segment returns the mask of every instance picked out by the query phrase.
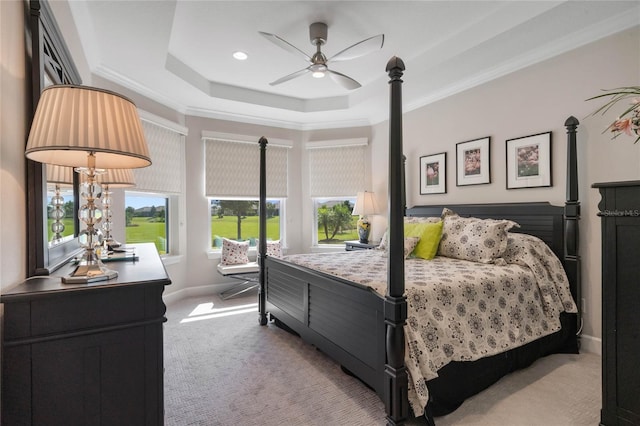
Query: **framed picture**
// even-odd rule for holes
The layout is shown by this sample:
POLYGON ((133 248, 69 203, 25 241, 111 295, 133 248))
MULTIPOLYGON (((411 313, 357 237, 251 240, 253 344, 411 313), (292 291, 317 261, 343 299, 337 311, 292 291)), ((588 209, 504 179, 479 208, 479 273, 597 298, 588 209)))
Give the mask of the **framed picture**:
POLYGON ((490 183, 490 136, 456 144, 457 168, 457 178, 456 182, 457 186, 483 184, 490 183))
POLYGON ((446 193, 446 152, 437 154, 420 157, 420 195, 431 194, 437 194, 446 193))
POLYGON ((542 187, 547 187, 552 186, 551 165, 551 132, 537 134, 513 139, 506 140, 507 180, 507 189, 542 187))

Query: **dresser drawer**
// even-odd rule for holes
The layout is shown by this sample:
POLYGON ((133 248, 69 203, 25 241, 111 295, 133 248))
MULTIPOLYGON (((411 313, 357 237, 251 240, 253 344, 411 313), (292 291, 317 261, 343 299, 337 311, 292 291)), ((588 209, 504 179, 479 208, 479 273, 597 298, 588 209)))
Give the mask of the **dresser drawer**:
POLYGON ((10 311, 5 317, 5 340, 12 340, 22 338, 43 336, 63 332, 70 332, 99 327, 111 326, 145 319, 145 286, 106 289, 99 291, 83 291, 72 294, 62 294, 39 298, 26 302, 8 304, 4 307, 10 311))

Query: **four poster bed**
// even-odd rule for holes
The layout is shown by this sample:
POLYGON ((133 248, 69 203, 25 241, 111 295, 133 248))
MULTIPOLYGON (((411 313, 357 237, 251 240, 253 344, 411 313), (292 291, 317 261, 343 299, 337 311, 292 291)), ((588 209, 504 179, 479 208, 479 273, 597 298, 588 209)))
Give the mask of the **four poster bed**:
MULTIPOLYGON (((405 207, 401 87, 404 64, 399 58, 392 58, 386 67, 390 78, 389 219, 385 250, 368 250, 326 255, 292 255, 281 259, 266 256, 266 214, 265 152, 267 140, 261 137, 260 228, 260 267, 259 322, 266 326, 268 316, 279 325, 294 332, 336 360, 349 373, 357 377, 375 391, 385 403, 388 424, 402 424, 409 416, 410 408, 433 425, 433 417, 453 411, 467 398, 487 387, 509 372, 529 365, 537 358, 553 353, 577 353, 579 344, 577 333, 580 318, 573 300, 580 300, 578 241, 579 204, 577 196, 576 133, 578 121, 572 116, 566 121, 568 140, 567 202, 563 208, 545 203, 490 204, 405 207), (448 250, 440 243, 439 256, 427 261, 405 257, 405 223, 441 223, 443 240, 452 241, 456 226, 482 226, 503 232, 498 258, 482 258, 487 253, 449 244, 448 250), (480 257, 478 261, 471 261, 455 254, 466 253, 480 257)), ((468 242, 465 234, 460 241, 468 242)))

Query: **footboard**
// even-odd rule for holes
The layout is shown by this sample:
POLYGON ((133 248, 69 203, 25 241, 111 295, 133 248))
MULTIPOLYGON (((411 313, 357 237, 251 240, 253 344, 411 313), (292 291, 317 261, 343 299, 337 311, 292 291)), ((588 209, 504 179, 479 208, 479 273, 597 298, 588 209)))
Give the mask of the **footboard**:
POLYGON ((266 309, 272 319, 276 319, 300 335, 303 339, 331 357, 369 386, 384 400, 385 335, 384 314, 384 301, 382 297, 367 287, 315 271, 274 258, 267 257, 265 263, 265 277, 266 309))

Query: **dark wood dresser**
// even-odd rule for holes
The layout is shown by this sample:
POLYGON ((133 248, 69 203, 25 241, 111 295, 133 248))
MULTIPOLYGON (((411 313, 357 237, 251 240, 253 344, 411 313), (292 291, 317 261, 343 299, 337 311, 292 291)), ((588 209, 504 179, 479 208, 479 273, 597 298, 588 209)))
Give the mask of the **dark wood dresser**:
POLYGON ((638 319, 640 310, 640 181, 597 183, 592 186, 599 189, 602 199, 599 205, 599 215, 602 219, 602 395, 601 425, 640 425, 640 323, 638 319))
POLYGON ((4 306, 2 377, 2 424, 7 426, 18 425, 84 425, 162 425, 164 421, 163 405, 163 326, 166 308, 162 300, 163 287, 171 283, 154 244, 135 244, 138 261, 108 262, 108 268, 119 271, 116 279, 88 284, 62 284, 60 276, 69 272, 70 267, 64 267, 53 276, 32 278, 3 294, 0 299, 4 306))

